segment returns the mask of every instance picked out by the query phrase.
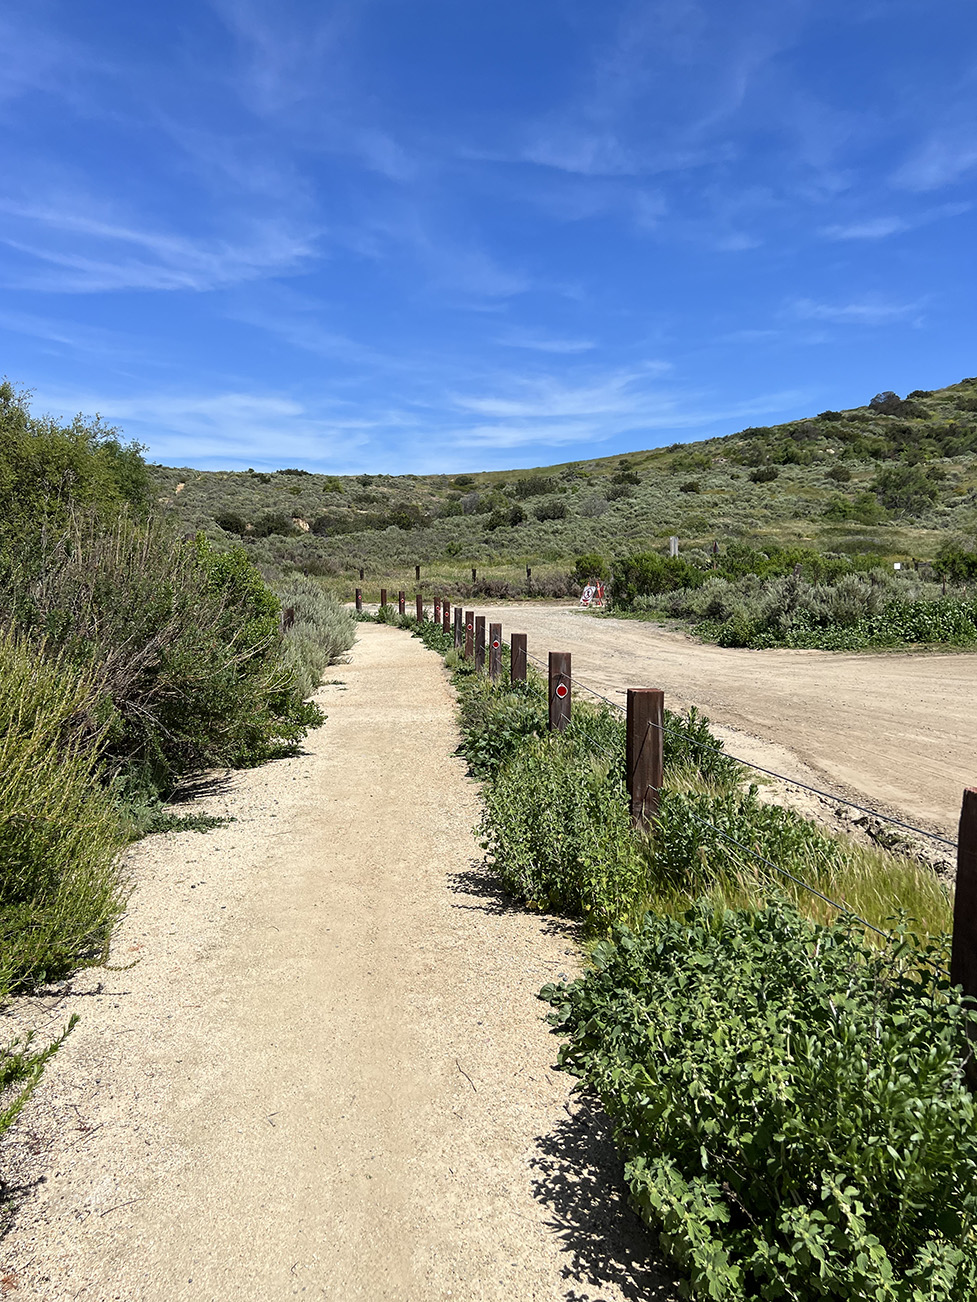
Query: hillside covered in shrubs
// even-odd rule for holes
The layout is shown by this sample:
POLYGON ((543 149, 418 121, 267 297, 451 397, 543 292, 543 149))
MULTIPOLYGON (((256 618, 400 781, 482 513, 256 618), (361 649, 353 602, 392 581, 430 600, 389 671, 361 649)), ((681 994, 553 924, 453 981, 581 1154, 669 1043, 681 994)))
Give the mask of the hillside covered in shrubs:
POLYGON ((224 541, 240 539, 258 563, 332 578, 347 596, 361 566, 371 582, 412 578, 415 563, 460 580, 472 565, 508 584, 512 593, 526 592, 525 565, 531 565, 537 593, 559 586, 578 555, 666 549, 669 536, 678 535, 682 551, 710 551, 715 540, 811 548, 836 555, 932 559, 949 534, 972 540, 977 528, 977 377, 937 390, 877 394, 862 407, 821 414, 775 426, 747 428, 723 438, 530 470, 450 475, 318 475, 299 469, 235 472, 151 467, 154 496, 184 527, 224 541))

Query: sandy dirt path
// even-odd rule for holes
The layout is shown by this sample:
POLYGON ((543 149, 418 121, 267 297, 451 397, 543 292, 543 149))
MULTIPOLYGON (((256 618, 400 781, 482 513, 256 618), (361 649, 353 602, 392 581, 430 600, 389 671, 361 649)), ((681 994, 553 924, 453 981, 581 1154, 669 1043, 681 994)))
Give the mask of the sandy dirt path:
POLYGON ((810 651, 724 649, 645 622, 594 618, 578 607, 475 605, 478 613, 502 621, 506 632, 527 632, 530 652, 544 658, 549 650, 571 651, 574 675, 622 703, 627 686, 661 686, 672 708, 700 707, 718 724, 730 750, 796 779, 822 785, 888 813, 909 819, 932 831, 955 836, 963 786, 977 783, 977 654, 852 654, 810 651))
POLYGON ((570 1097, 568 1078, 552 1070, 556 1049, 534 995, 544 982, 577 967, 577 949, 564 927, 508 907, 476 862, 477 791, 457 757, 453 695, 438 658, 401 632, 364 625, 350 662, 334 671, 345 686, 322 689, 328 723, 309 738, 307 754, 234 777, 203 804, 239 820, 202 836, 189 832, 149 838, 132 852, 137 891, 115 947, 116 960, 142 958, 130 971, 83 973, 68 991, 16 1011, 52 1030, 74 1009, 83 1016, 8 1142, 4 1168, 18 1170, 25 1200, 0 1250, 5 1296, 39 1302, 222 1302, 294 1298, 614 1302, 676 1295, 655 1266, 649 1238, 622 1201, 618 1169, 601 1120, 570 1097))

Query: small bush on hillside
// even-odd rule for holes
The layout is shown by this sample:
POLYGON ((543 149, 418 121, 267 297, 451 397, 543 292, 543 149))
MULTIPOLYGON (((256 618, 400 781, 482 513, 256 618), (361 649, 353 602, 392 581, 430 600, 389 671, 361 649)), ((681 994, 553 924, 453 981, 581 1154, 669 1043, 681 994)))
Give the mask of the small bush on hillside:
POLYGON ((537 520, 541 521, 566 519, 568 512, 567 504, 562 499, 549 499, 536 507, 534 513, 537 520))
POLYGON ((554 493, 561 488, 560 482, 552 476, 535 475, 516 479, 513 491, 515 496, 522 499, 554 493))
POLYGON ((873 487, 883 505, 890 509, 906 512, 919 512, 939 496, 939 490, 931 475, 918 466, 893 465, 880 470, 873 487))
POLYGON ((851 521, 863 524, 873 524, 881 522, 886 516, 885 509, 873 492, 865 491, 860 493, 853 499, 833 497, 824 511, 824 518, 833 521, 851 521))
POLYGON ((554 1031, 564 1038, 559 1064, 597 1094, 613 1122, 634 1203, 678 1266, 689 1275, 689 1295, 729 1302, 761 1298, 816 1302, 968 1302, 977 1292, 977 1109, 963 1076, 965 1012, 960 994, 906 946, 869 950, 853 923, 826 927, 804 920, 788 905, 776 902, 756 911, 723 912, 701 905, 680 918, 647 916, 637 933, 620 932, 594 952, 592 971, 573 984, 544 987, 554 1031))
POLYGON ((594 551, 577 557, 574 567, 574 575, 578 583, 585 584, 594 580, 603 581, 609 577, 609 569, 604 557, 594 551))
POLYGON ((296 536, 300 532, 295 525, 291 517, 281 512, 265 512, 254 521, 251 533, 256 538, 264 538, 271 535, 296 536))
POLYGON ((767 483, 772 482, 778 478, 779 472, 778 468, 773 465, 764 465, 758 467, 752 471, 748 477, 751 482, 756 483, 767 483))

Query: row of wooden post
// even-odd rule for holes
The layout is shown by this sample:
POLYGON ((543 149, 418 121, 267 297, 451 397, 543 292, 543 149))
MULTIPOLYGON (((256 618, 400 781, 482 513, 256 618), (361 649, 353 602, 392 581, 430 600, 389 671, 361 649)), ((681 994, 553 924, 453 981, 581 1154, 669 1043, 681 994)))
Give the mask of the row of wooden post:
MULTIPOLYGON (((663 778, 664 694, 661 689, 631 689, 627 690, 625 766, 631 821, 638 830, 649 832, 657 820, 663 778)), ((485 617, 455 605, 453 612, 449 600, 435 598, 433 617, 447 635, 453 629, 454 647, 474 663, 477 673, 486 671, 493 682, 502 677, 502 624, 493 622, 486 627, 485 617)), ((571 656, 570 652, 550 652, 548 658, 548 723, 551 731, 564 731, 572 715, 572 689, 571 656)), ((525 682, 527 675, 527 634, 513 633, 510 639, 510 682, 525 682)), ((416 618, 420 623, 425 618, 422 596, 416 597, 416 618)), ((400 614, 404 614, 404 595, 399 593, 400 614)), ((381 589, 381 605, 386 605, 386 591, 381 589)))

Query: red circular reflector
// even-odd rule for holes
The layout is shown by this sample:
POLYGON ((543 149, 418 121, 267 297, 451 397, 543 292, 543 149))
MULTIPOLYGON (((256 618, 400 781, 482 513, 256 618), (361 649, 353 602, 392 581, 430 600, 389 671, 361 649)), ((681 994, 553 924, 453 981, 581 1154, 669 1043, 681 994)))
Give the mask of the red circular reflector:
POLYGON ((497 640, 493 640, 492 645, 493 649, 498 649, 500 645, 499 641, 497 640))
POLYGON ((556 688, 556 695, 561 699, 565 698, 568 693, 568 689, 566 685, 561 682, 556 688))

